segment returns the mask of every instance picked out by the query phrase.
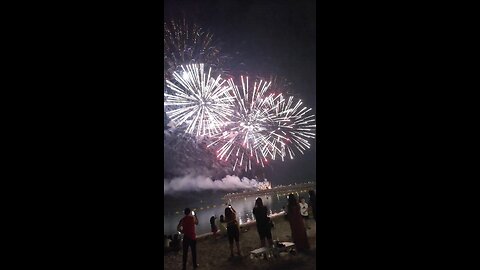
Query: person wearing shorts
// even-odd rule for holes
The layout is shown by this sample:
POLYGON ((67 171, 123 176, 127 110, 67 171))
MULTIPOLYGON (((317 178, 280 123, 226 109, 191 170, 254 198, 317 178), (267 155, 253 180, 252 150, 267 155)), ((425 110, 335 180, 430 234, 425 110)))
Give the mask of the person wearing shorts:
POLYGON ((253 212, 256 221, 258 234, 259 234, 261 247, 265 247, 266 242, 265 239, 267 239, 270 247, 273 245, 271 230, 272 225, 271 224, 270 219, 267 215, 268 211, 267 207, 263 205, 263 202, 261 198, 257 198, 255 202, 255 207, 253 208, 253 212))
POLYGON ((231 256, 232 257, 234 256, 233 249, 233 241, 235 240, 236 245, 237 249, 237 253, 240 257, 241 255, 239 243, 239 227, 238 223, 236 219, 236 212, 230 204, 225 210, 225 221, 227 224, 227 233, 230 246, 231 256))

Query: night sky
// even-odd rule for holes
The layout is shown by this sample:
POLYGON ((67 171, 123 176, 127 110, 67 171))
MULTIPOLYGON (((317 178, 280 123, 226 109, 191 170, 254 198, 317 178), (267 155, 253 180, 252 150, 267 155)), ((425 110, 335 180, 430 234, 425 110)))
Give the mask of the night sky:
MULTIPOLYGON (((186 17, 188 21, 194 22, 213 33, 221 48, 221 52, 232 56, 233 63, 240 63, 239 74, 257 75, 276 75, 287 79, 290 83, 290 93, 304 102, 304 106, 311 107, 316 114, 316 6, 315 1, 259 1, 243 0, 239 1, 223 0, 166 0, 164 4, 165 19, 175 19, 186 17)), ((316 180, 316 142, 319 138, 318 123, 319 116, 316 115, 317 134, 317 138, 311 141, 313 147, 302 156, 299 152, 295 160, 273 161, 270 167, 266 169, 266 177, 275 184, 285 184, 296 181, 301 182, 309 180, 316 180)))

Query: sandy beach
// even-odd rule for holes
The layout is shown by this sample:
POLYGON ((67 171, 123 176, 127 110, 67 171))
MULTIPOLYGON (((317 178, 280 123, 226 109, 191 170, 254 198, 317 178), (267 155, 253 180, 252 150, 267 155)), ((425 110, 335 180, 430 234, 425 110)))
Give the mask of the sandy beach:
MULTIPOLYGON (((242 256, 234 255, 236 256, 230 259, 230 253, 228 239, 225 235, 215 241, 211 235, 200 237, 197 241, 197 263, 201 266, 197 269, 227 269, 231 270, 240 269, 316 269, 316 235, 315 220, 309 219, 311 229, 307 230, 307 234, 310 245, 310 251, 306 253, 289 254, 268 260, 250 258, 250 251, 260 247, 260 242, 255 223, 251 223, 246 225, 242 225, 242 231, 240 235, 240 245, 242 256)), ((276 227, 272 231, 273 239, 281 241, 291 241, 291 234, 290 225, 283 215, 272 217, 276 227)), ((164 269, 181 269, 182 265, 182 250, 177 253, 171 252, 164 255, 164 269)), ((193 269, 191 254, 189 249, 187 265, 187 269, 193 269)))

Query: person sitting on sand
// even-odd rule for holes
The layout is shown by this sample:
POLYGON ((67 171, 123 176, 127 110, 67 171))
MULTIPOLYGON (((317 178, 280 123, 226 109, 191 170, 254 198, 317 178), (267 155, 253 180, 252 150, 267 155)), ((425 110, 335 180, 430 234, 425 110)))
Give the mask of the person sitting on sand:
POLYGON ((239 244, 239 225, 236 216, 236 212, 230 204, 225 210, 225 220, 227 224, 227 233, 230 246, 231 256, 232 257, 234 256, 233 251, 233 242, 235 239, 237 249, 237 253, 240 257, 241 255, 239 244))
POLYGON ((263 204, 261 197, 257 198, 255 202, 255 206, 253 209, 253 214, 255 217, 257 226, 257 230, 260 238, 261 247, 265 247, 265 238, 268 240, 270 248, 272 245, 273 247, 273 243, 271 231, 271 226, 270 219, 267 215, 268 211, 267 207, 263 205, 263 204))
POLYGON ((298 251, 304 251, 309 249, 309 245, 305 227, 303 218, 300 213, 300 207, 298 202, 294 194, 290 194, 288 197, 288 217, 292 234, 293 240, 298 251))
POLYGON ((196 216, 192 212, 189 208, 185 208, 184 212, 185 216, 182 218, 177 226, 177 231, 184 233, 183 246, 183 270, 186 270, 186 265, 188 252, 188 248, 191 247, 193 266, 195 270, 199 265, 197 264, 196 257, 197 253, 196 252, 196 238, 195 225, 198 225, 198 220, 196 216))
POLYGON ((216 241, 217 237, 217 234, 218 228, 215 222, 215 216, 213 216, 210 218, 211 232, 213 233, 213 237, 216 241))
POLYGON ((220 217, 219 221, 218 226, 220 230, 220 234, 222 235, 226 235, 227 233, 227 229, 225 224, 226 224, 224 217, 224 215, 220 215, 220 217))

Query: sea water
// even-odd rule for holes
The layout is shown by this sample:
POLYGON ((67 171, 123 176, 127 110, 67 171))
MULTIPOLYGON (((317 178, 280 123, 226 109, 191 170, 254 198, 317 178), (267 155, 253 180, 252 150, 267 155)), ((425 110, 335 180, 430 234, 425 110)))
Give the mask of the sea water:
MULTIPOLYGON (((197 235, 211 232, 210 221, 211 216, 215 216, 218 222, 220 215, 224 215, 225 210, 229 202, 237 213, 237 217, 241 226, 244 223, 255 220, 252 211, 257 197, 261 197, 264 205, 268 208, 270 214, 275 214, 281 212, 283 206, 287 206, 287 194, 272 192, 262 196, 252 195, 243 196, 227 201, 223 200, 224 193, 193 194, 183 195, 173 198, 169 197, 165 197, 164 216, 164 234, 168 235, 177 233, 176 229, 179 221, 184 216, 183 209, 188 207, 195 211, 199 222, 196 228, 197 235)), ((297 197, 301 197, 305 198, 307 202, 309 197, 307 192, 300 192, 294 193, 297 197)))

